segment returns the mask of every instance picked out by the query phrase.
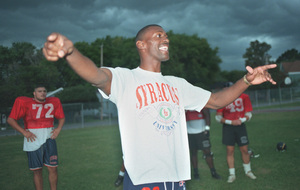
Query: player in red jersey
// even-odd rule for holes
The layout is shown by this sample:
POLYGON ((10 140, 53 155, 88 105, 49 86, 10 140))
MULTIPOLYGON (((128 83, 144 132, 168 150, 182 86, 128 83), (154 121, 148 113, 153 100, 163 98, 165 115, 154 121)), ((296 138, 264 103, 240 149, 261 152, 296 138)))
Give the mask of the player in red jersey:
POLYGON ((61 103, 59 99, 55 97, 46 98, 47 92, 45 86, 37 86, 33 91, 34 98, 24 97, 25 96, 17 97, 7 121, 12 127, 24 136, 24 143, 23 150, 27 152, 29 168, 34 174, 34 183, 37 190, 43 190, 43 182, 42 171, 43 165, 47 166, 49 174, 49 181, 51 190, 57 190, 57 181, 58 177, 57 172, 58 160, 56 142, 55 140, 59 134, 65 121, 65 118, 61 103), (23 129, 17 121, 22 118, 24 122, 24 127, 23 129), (58 119, 58 124, 57 128, 54 128, 54 117, 58 119))
POLYGON ((198 180, 200 179, 198 169, 198 150, 202 150, 203 154, 204 159, 205 158, 206 162, 210 169, 212 177, 215 179, 221 179, 221 177, 216 171, 213 160, 213 153, 211 152, 210 131, 210 112, 208 108, 203 108, 200 112, 196 111, 186 111, 187 128, 189 144, 189 148, 191 153, 191 159, 193 170, 194 179, 198 180))
MULTIPOLYGON (((234 155, 235 143, 237 143, 239 147, 242 156, 244 171, 247 176, 252 179, 256 179, 256 176, 252 173, 250 163, 250 156, 248 152, 248 146, 249 142, 246 127, 245 122, 250 120, 252 116, 252 105, 250 99, 248 95, 243 93, 235 101, 223 108, 217 110, 216 117, 217 121, 223 124, 223 135, 222 144, 226 145, 227 151, 227 163, 229 168, 229 172, 228 183, 232 183, 236 178, 235 174, 234 159, 234 155)), ((233 83, 229 82, 225 84, 225 87, 229 87, 233 83)))

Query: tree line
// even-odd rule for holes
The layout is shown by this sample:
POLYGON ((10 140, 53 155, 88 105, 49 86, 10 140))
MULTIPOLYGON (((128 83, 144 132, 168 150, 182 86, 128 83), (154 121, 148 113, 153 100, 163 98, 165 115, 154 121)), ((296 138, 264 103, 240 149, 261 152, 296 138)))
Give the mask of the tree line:
MULTIPOLYGON (((47 61, 42 54, 42 50, 37 48, 29 42, 16 42, 10 47, 0 46, 0 76, 1 80, 0 85, 0 102, 1 108, 12 106, 16 97, 21 96, 27 96, 32 97, 33 88, 37 84, 44 84, 50 92, 60 87, 65 89, 57 95, 61 99, 62 103, 89 102, 93 102, 98 101, 96 94, 97 89, 86 82, 73 72, 64 59, 54 62, 47 61)), ((170 53, 170 60, 162 63, 162 73, 165 75, 174 75, 184 78, 191 83, 202 88, 209 90, 216 84, 227 81, 235 81, 242 77, 246 72, 237 70, 227 71, 221 71, 220 66, 222 61, 218 54, 218 47, 212 48, 205 38, 201 38, 196 35, 176 34, 169 30, 168 35, 171 44, 169 49, 170 53)), ((103 45, 103 65, 109 67, 124 67, 132 69, 139 65, 139 57, 134 43, 135 39, 117 36, 115 37, 107 36, 103 38, 97 38, 93 43, 81 42, 74 43, 74 46, 83 54, 91 59, 100 67, 100 49, 103 45)), ((270 59, 271 57, 268 53, 272 46, 264 42, 254 41, 250 45, 243 56, 245 60, 245 66, 249 65, 253 67, 266 64, 273 63, 270 59)), ((291 61, 300 59, 300 53, 294 48, 283 53, 276 61, 277 64, 283 61, 291 61)), ((278 67, 270 72, 276 81, 283 80, 284 75, 278 67)), ((266 83, 257 87, 249 87, 252 88, 272 88, 272 85, 266 83)))

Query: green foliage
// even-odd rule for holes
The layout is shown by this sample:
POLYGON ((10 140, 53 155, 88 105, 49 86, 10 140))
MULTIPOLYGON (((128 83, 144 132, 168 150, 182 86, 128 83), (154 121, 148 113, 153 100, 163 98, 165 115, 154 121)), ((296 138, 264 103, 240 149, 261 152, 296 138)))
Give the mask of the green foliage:
MULTIPOLYGON (((246 53, 242 57, 246 59, 245 64, 247 66, 249 66, 253 68, 258 66, 262 66, 268 64, 275 64, 280 62, 284 60, 285 59, 293 59, 297 57, 298 56, 299 58, 297 50, 293 49, 284 53, 284 54, 280 56, 276 62, 277 63, 270 61, 271 56, 267 52, 271 49, 271 45, 267 44, 268 43, 262 42, 262 43, 257 40, 250 43, 250 47, 246 49, 246 53)), ((285 74, 280 70, 280 66, 278 65, 277 67, 268 71, 272 76, 272 78, 276 81, 278 85, 281 85, 285 77, 285 74)), ((254 89, 264 89, 277 88, 278 86, 270 84, 271 83, 263 83, 263 84, 256 86, 252 86, 249 88, 254 89)))
POLYGON ((297 50, 293 48, 293 49, 288 50, 281 55, 277 58, 276 63, 281 64, 279 63, 286 62, 292 62, 298 60, 300 60, 300 52, 297 51, 299 50, 297 50))
POLYGON ((12 62, 12 58, 9 54, 9 52, 10 52, 8 47, 6 47, 0 46, 0 64, 1 62, 0 67, 0 84, 3 85, 6 79, 9 77, 10 73, 9 69, 9 65, 10 64, 7 64, 12 62))
POLYGON ((1 107, 8 107, 13 105, 14 99, 18 96, 26 96, 33 97, 32 93, 35 85, 38 84, 44 84, 48 90, 53 90, 56 88, 56 84, 59 84, 59 73, 54 65, 46 64, 40 61, 43 58, 41 50, 36 50, 35 47, 30 44, 26 43, 14 43, 11 48, 7 48, 3 47, 0 48, 1 53, 7 53, 0 57, 0 62, 1 67, 3 70, 1 83, 0 83, 1 107))
MULTIPOLYGON (((87 102, 97 100, 96 96, 88 93, 93 93, 97 90, 86 83, 87 82, 80 78, 68 65, 65 59, 61 59, 55 62, 50 62, 45 59, 42 53, 41 49, 37 49, 32 44, 25 42, 18 42, 9 47, 0 46, 0 94, 1 98, 0 103, 1 107, 8 107, 13 105, 14 99, 18 96, 32 96, 33 86, 37 83, 44 83, 49 92, 63 86, 65 90, 62 94, 67 97, 60 96, 64 102, 87 102), (76 97, 68 94, 77 94, 76 97), (81 89, 86 86, 88 89, 81 89)), ((205 38, 201 38, 196 35, 176 34, 169 30, 168 34, 170 41, 170 60, 162 63, 162 73, 165 75, 172 75, 184 78, 191 83, 202 88, 209 89, 215 82, 234 81, 239 79, 245 71, 239 71, 221 72, 220 67, 221 60, 218 54, 218 47, 212 48, 205 38)), ((139 65, 140 59, 135 44, 135 38, 115 37, 107 36, 104 38, 98 38, 93 43, 81 42, 74 43, 74 46, 84 55, 91 59, 96 65, 100 67, 101 61, 101 45, 103 48, 103 66, 110 67, 125 67, 131 69, 135 68, 139 65)), ((265 42, 261 43, 257 41, 251 42, 243 57, 246 59, 246 64, 253 67, 265 64, 266 61, 270 62, 268 52, 271 46, 265 42)), ((277 61, 299 59, 299 52, 292 48, 279 57, 277 61)), ((276 81, 282 81, 284 77, 278 68, 270 71, 276 81)), ((274 87, 269 84, 263 84, 253 88, 269 88, 274 87)))
MULTIPOLYGON (((276 61, 276 62, 278 65, 279 68, 281 64, 281 63, 286 62, 292 62, 299 61, 300 59, 300 52, 297 52, 299 51, 295 49, 292 49, 288 50, 281 55, 280 55, 276 61)), ((281 87, 287 86, 284 84, 284 80, 286 77, 287 76, 286 73, 279 73, 281 74, 277 76, 277 80, 274 81, 277 81, 278 85, 283 86, 281 87)), ((293 83, 290 85, 294 86, 293 85, 297 86, 298 82, 299 84, 299 79, 297 83, 297 77, 295 77, 293 83)))
POLYGON ((79 85, 71 87, 64 88, 64 90, 56 96, 61 100, 62 103, 70 103, 77 102, 75 103, 82 102, 95 102, 99 101, 96 95, 97 91, 97 89, 89 84, 86 83, 85 85, 79 85))
POLYGON ((106 38, 102 40, 103 46, 103 64, 104 66, 113 67, 123 67, 131 69, 138 67, 140 61, 139 56, 136 49, 135 43, 135 39, 133 38, 126 38, 117 36, 117 37, 112 38, 108 35, 106 38))
POLYGON ((21 66, 26 66, 30 65, 34 63, 34 57, 36 49, 31 43, 25 42, 20 42, 16 43, 13 43, 11 48, 10 49, 10 55, 13 61, 14 66, 19 67, 17 66, 23 65, 21 66))
POLYGON ((271 45, 268 44, 264 42, 260 43, 257 39, 256 41, 250 42, 250 47, 246 49, 246 53, 243 56, 246 60, 245 66, 249 66, 253 68, 259 66, 265 65, 266 64, 270 61, 270 57, 271 57, 268 53, 268 52, 271 48, 271 45))
POLYGON ((227 81, 234 82, 242 78, 246 73, 246 71, 234 70, 230 71, 223 71, 222 70, 221 75, 224 80, 222 81, 226 82, 227 81))
POLYGON ((220 70, 219 65, 221 63, 221 59, 218 56, 218 48, 212 49, 205 38, 200 38, 196 35, 189 36, 185 34, 175 34, 171 31, 167 33, 170 40, 170 60, 162 64, 162 72, 166 75, 173 75, 178 76, 184 78, 188 81, 194 85, 204 87, 202 88, 207 88, 215 82, 215 77, 219 74, 220 70))

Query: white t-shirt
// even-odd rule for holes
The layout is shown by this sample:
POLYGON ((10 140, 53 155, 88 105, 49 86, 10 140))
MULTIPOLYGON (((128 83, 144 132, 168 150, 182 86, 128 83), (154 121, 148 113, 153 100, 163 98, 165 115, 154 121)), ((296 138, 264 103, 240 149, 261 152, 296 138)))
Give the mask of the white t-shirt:
POLYGON ((200 119, 196 120, 193 120, 187 121, 187 128, 188 134, 197 134, 205 131, 205 124, 206 124, 204 119, 200 119))
POLYGON ((23 151, 34 151, 40 148, 46 141, 46 140, 50 138, 52 134, 51 133, 54 129, 54 127, 50 128, 46 128, 32 129, 26 129, 36 135, 35 141, 28 141, 26 137, 24 137, 23 151))
POLYGON ((192 85, 185 80, 177 77, 169 76, 164 76, 160 73, 151 72, 138 68, 131 70, 124 68, 109 68, 112 73, 111 93, 108 98, 100 89, 101 94, 115 103, 118 109, 119 123, 124 163, 127 171, 134 185, 158 182, 176 182, 190 179, 190 162, 185 115, 185 109, 200 111, 206 104, 211 94, 210 92, 192 85))

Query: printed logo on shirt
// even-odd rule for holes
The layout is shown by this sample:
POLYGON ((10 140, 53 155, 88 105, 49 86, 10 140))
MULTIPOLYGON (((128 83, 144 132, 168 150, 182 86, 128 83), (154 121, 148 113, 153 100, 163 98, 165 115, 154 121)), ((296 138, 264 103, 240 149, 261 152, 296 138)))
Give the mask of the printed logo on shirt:
POLYGON ((168 120, 172 115, 170 108, 164 107, 163 106, 160 110, 160 114, 161 118, 166 119, 164 120, 168 120))
POLYGON ((166 103, 160 103, 155 111, 159 113, 156 116, 156 122, 155 120, 153 124, 155 128, 155 129, 163 134, 168 136, 168 135, 172 134, 172 133, 176 127, 177 123, 174 119, 176 115, 179 115, 179 111, 176 110, 180 109, 176 106, 166 103))

